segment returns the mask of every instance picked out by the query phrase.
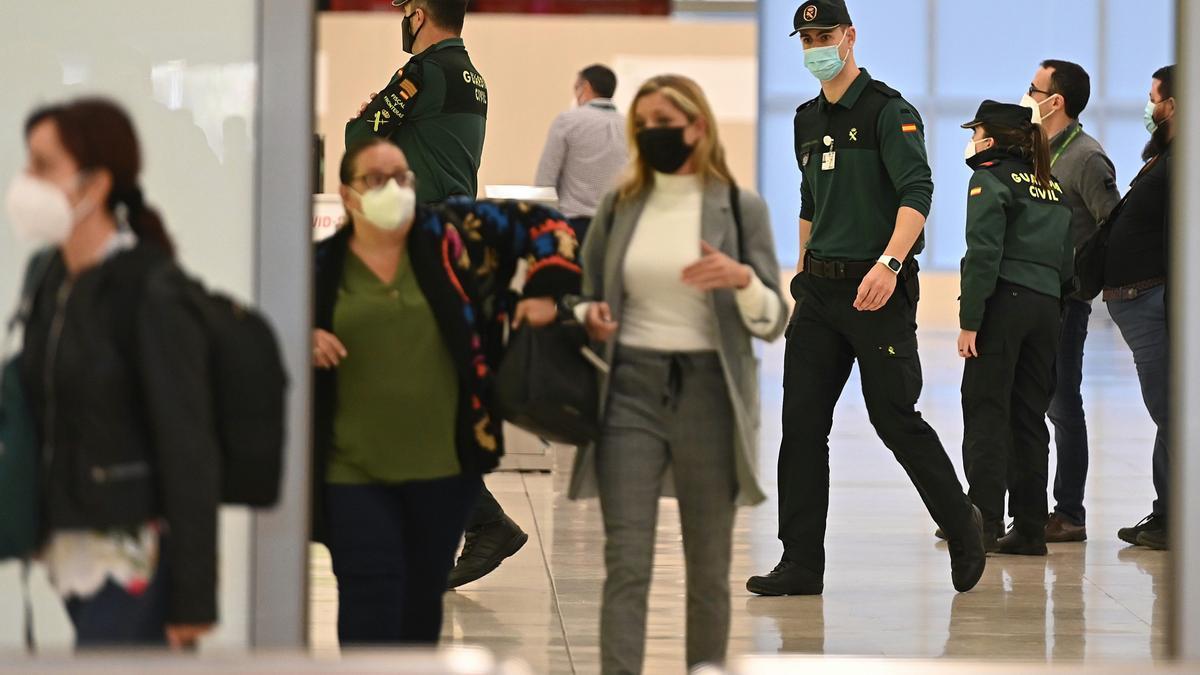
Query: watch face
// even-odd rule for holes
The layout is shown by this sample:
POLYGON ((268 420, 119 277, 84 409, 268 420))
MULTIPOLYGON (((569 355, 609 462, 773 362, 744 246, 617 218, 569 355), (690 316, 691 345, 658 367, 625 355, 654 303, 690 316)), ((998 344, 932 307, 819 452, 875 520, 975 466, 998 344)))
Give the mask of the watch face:
POLYGON ((902 266, 901 262, 895 259, 892 259, 887 263, 889 268, 896 272, 899 272, 902 266))

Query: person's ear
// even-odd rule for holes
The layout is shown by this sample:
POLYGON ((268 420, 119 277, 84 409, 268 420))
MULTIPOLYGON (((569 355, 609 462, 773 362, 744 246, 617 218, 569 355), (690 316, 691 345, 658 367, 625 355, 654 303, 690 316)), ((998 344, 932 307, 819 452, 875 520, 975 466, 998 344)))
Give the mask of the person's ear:
POLYGON ((685 135, 685 142, 690 146, 695 146, 707 135, 708 129, 708 125, 707 120, 703 117, 698 117, 695 121, 688 125, 685 135))
POLYGON ((342 200, 344 206, 348 211, 353 210, 359 210, 360 205, 357 197, 352 189, 346 185, 341 185, 339 188, 339 194, 342 200))
POLYGON ((98 205, 106 205, 113 188, 113 181, 112 174, 106 169, 98 169, 85 174, 79 188, 79 204, 88 201, 98 205))
POLYGON ((846 44, 848 49, 852 49, 856 43, 857 35, 856 29, 853 25, 847 28, 846 35, 846 44))
POLYGON ((1174 97, 1170 97, 1164 101, 1164 109, 1169 107, 1169 111, 1164 116, 1164 120, 1169 119, 1173 117, 1176 111, 1176 101, 1174 97))

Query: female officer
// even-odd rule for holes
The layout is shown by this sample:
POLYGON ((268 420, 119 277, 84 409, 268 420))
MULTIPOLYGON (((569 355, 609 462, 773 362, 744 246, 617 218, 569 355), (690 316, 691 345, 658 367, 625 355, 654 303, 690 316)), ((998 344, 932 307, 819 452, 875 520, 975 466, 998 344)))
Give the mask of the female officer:
POLYGON ((985 518, 985 540, 990 550, 1008 554, 1045 555, 1046 496, 1049 443, 1045 417, 1052 395, 1063 286, 1073 277, 1073 248, 1069 240, 1070 209, 1061 202, 1062 190, 1050 174, 1049 143, 1040 125, 1032 123, 1029 108, 988 100, 963 128, 974 130, 965 152, 967 164, 974 170, 969 189, 966 230, 967 252, 962 262, 959 355, 966 360, 962 386, 964 425, 964 462, 972 499, 985 518), (1002 538, 1006 478, 1015 522, 1013 530, 1002 538))

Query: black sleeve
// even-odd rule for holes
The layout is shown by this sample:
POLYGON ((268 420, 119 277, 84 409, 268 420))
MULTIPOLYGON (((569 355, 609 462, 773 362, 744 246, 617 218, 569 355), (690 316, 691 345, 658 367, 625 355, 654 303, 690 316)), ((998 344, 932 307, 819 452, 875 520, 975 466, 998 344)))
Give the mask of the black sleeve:
POLYGON ((197 314, 187 300, 187 281, 180 270, 172 264, 156 270, 148 277, 138 317, 138 341, 148 426, 159 479, 159 498, 168 528, 162 553, 170 573, 168 623, 201 624, 214 623, 217 617, 217 525, 220 496, 219 470, 220 454, 215 433, 208 362, 208 342, 197 314))

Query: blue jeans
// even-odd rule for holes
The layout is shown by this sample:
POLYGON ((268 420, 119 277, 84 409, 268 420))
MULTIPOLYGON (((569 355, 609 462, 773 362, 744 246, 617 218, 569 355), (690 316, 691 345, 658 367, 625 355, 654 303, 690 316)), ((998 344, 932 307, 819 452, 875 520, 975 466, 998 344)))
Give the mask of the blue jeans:
POLYGON ((1164 285, 1146 292, 1133 300, 1108 302, 1108 309, 1133 354, 1145 406, 1157 428, 1153 449, 1153 482, 1158 496, 1153 505, 1153 515, 1166 516, 1169 508, 1169 460, 1167 443, 1169 398, 1169 346, 1164 285))
POLYGON ((1055 513, 1076 525, 1085 525, 1086 511, 1083 503, 1089 462, 1089 447, 1086 422, 1081 391, 1084 349, 1092 307, 1090 302, 1068 300, 1064 313, 1056 365, 1056 390, 1049 409, 1049 417, 1054 426, 1057 463, 1053 492, 1056 504, 1055 513))
POLYGON ((340 645, 436 645, 440 636, 443 614, 442 602, 453 560, 469 514, 476 504, 482 484, 481 476, 475 474, 428 481, 415 481, 397 484, 326 485, 326 509, 329 528, 328 543, 339 595, 338 632, 340 645))

